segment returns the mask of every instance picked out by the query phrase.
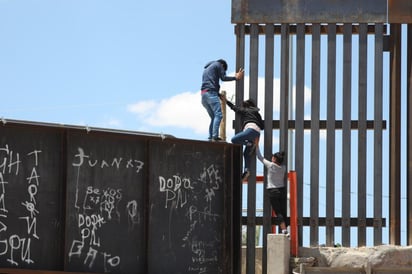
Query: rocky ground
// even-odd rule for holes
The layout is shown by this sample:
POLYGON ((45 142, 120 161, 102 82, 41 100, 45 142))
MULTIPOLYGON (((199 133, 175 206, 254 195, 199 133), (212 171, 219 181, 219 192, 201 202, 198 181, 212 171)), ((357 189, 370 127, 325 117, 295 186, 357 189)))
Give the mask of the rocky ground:
POLYGON ((382 246, 352 248, 338 247, 321 247, 315 248, 301 247, 299 250, 299 258, 303 258, 306 259, 308 264, 313 264, 313 266, 326 267, 334 267, 338 268, 342 267, 357 268, 407 268, 412 268, 412 246, 401 246, 382 245, 382 246))

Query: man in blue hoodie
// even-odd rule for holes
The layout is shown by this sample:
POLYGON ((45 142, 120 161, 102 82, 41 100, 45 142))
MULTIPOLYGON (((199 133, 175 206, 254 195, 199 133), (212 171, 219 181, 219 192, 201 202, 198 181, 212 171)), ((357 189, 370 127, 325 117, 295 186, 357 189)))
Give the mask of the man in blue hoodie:
POLYGON ((201 92, 202 100, 202 104, 207 111, 211 119, 209 127, 209 140, 214 141, 220 141, 219 135, 219 131, 220 123, 222 119, 222 113, 220 101, 220 93, 219 95, 220 87, 220 80, 225 81, 230 81, 239 80, 243 78, 244 73, 243 69, 239 69, 235 76, 226 76, 227 66, 226 60, 220 59, 219 60, 210 62, 205 65, 203 74, 202 79, 201 92))

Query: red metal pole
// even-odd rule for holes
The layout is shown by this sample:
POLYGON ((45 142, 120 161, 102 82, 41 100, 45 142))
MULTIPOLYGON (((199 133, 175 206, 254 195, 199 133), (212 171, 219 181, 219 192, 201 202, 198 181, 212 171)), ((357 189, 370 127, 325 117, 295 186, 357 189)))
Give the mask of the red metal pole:
POLYGON ((289 183, 290 187, 290 229, 291 251, 291 255, 295 257, 299 256, 298 255, 298 224, 297 219, 298 221, 297 214, 297 178, 296 171, 290 171, 288 174, 289 183))

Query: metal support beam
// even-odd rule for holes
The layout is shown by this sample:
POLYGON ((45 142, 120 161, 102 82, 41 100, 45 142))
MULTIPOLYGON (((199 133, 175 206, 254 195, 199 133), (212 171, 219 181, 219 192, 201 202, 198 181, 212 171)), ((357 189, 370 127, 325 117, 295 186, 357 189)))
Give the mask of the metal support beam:
POLYGON ((407 112, 407 130, 406 128, 407 136, 407 172, 407 215, 408 219, 407 224, 407 245, 412 245, 412 139, 411 141, 412 135, 412 109, 412 96, 411 92, 412 84, 412 24, 409 23, 407 33, 407 95, 407 105, 408 103, 407 112))
POLYGON ((390 69, 390 169, 389 173, 390 193, 390 231, 389 240, 390 244, 396 245, 400 244, 400 197, 400 189, 401 177, 400 179, 401 163, 400 159, 401 151, 401 25, 397 24, 392 24, 390 30, 391 34, 390 69))
MULTIPOLYGON (((335 26, 337 35, 341 35, 344 34, 344 25, 340 24, 335 25, 331 24, 320 24, 320 34, 324 35, 328 34, 328 26, 335 26)), ((258 29, 259 35, 265 35, 265 29, 270 25, 274 27, 274 35, 281 35, 281 25, 266 24, 268 25, 258 25, 258 29)), ((303 27, 304 34, 309 35, 313 34, 313 26, 309 24, 301 24, 303 27)), ((297 25, 289 25, 289 31, 290 35, 294 35, 298 33, 297 25)), ((367 34, 373 34, 376 32, 375 28, 375 24, 369 24, 367 27, 367 34)), ((359 31, 360 26, 355 24, 351 24, 352 34, 359 34, 360 30, 359 31)), ((245 34, 248 35, 250 34, 250 25, 245 25, 245 34)), ((387 27, 388 26, 384 25, 384 33, 388 32, 387 31, 387 27)))

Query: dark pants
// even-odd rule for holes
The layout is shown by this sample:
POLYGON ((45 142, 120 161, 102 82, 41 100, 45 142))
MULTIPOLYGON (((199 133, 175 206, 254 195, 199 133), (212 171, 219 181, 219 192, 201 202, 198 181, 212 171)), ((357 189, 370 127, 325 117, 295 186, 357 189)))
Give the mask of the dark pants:
POLYGON ((276 219, 277 224, 279 224, 284 221, 287 227, 289 225, 286 223, 287 211, 287 198, 286 187, 281 187, 283 188, 274 188, 268 189, 268 194, 272 208, 275 212, 277 216, 276 219))
POLYGON ((251 152, 252 146, 256 138, 260 137, 260 132, 257 131, 251 128, 250 128, 236 134, 236 135, 232 137, 231 141, 235 144, 245 145, 246 146, 243 153, 244 159, 244 170, 248 170, 250 165, 251 156, 251 152))

